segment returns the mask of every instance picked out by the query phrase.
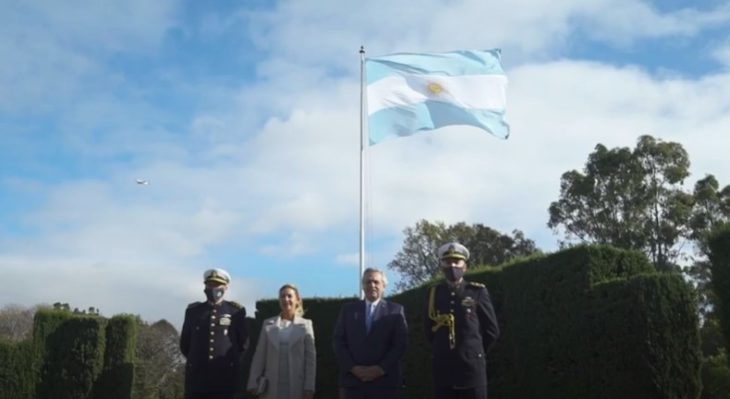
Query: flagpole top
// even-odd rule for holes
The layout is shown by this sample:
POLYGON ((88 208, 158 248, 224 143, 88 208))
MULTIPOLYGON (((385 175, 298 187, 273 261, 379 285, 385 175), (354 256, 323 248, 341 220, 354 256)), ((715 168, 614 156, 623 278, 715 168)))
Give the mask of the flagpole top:
POLYGON ((359 52, 361 54, 365 54, 365 50, 363 45, 361 45, 359 52))

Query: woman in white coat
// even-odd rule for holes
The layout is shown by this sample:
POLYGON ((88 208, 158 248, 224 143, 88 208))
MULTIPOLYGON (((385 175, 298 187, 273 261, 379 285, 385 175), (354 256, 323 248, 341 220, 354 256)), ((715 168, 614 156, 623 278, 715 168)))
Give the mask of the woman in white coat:
POLYGON ((264 320, 251 365, 247 388, 255 396, 258 392, 259 382, 262 377, 266 379, 266 388, 259 398, 268 399, 312 399, 314 395, 316 364, 316 354, 314 333, 311 320, 303 318, 303 309, 301 297, 297 288, 290 284, 286 284, 279 289, 279 303, 281 311, 280 315, 264 320))

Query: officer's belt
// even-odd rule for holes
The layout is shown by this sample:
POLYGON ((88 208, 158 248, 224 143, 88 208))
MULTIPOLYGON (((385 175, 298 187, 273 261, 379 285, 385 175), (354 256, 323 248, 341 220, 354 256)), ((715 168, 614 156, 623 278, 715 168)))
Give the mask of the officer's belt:
POLYGON ((447 327, 449 331, 449 345, 450 349, 455 349, 455 319, 453 314, 440 314, 435 308, 435 296, 436 286, 432 286, 430 290, 429 299, 429 318, 436 324, 432 326, 433 333, 442 327, 447 327))

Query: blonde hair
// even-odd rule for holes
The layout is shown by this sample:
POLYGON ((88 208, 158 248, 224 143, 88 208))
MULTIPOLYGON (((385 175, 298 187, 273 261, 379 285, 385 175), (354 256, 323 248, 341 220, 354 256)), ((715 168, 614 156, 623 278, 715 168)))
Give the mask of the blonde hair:
POLYGON ((282 291, 286 289, 290 289, 294 291, 295 295, 296 295, 297 301, 296 307, 294 311, 295 316, 301 317, 304 313, 303 304, 300 293, 297 287, 290 283, 287 283, 280 287, 279 292, 280 296, 282 291))

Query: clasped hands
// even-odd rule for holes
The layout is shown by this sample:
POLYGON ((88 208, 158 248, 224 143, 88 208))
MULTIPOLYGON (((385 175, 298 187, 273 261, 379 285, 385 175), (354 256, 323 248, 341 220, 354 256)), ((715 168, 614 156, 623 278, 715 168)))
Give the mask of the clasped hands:
POLYGON ((380 366, 376 365, 370 366, 365 366, 357 365, 353 366, 350 372, 363 382, 366 382, 374 380, 380 377, 385 374, 383 370, 380 366))

